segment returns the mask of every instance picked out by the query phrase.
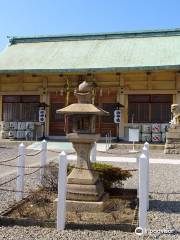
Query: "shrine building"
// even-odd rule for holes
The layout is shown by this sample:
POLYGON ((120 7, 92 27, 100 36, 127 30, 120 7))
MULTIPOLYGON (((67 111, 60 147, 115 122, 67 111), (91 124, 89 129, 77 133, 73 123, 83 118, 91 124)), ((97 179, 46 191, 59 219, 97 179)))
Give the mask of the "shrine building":
MULTIPOLYGON (((33 122, 40 126, 39 121, 39 108, 44 107, 46 112, 44 133, 46 137, 53 139, 64 138, 67 125, 71 131, 71 120, 68 124, 64 122, 64 117, 55 111, 76 101, 74 92, 78 85, 85 80, 93 83, 95 87, 94 96, 94 101, 95 105, 100 107, 111 114, 107 117, 101 117, 101 121, 97 118, 96 125, 96 131, 100 133, 103 138, 110 131, 113 138, 128 139, 128 128, 133 124, 141 128, 140 133, 143 132, 143 126, 155 124, 167 124, 171 118, 170 107, 172 103, 180 103, 180 29, 174 29, 170 30, 163 30, 93 34, 68 35, 46 36, 12 37, 9 40, 9 44, 0 54, 0 120, 2 123, 19 122, 33 122), (114 110, 121 109, 120 123, 114 123, 114 110)), ((18 132, 18 128, 13 130, 18 132)))

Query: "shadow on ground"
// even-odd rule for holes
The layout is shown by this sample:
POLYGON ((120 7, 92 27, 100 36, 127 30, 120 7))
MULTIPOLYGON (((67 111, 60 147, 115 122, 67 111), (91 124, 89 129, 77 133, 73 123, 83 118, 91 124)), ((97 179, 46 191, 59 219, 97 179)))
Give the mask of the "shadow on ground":
POLYGON ((150 200, 150 210, 153 211, 158 211, 164 213, 174 213, 179 214, 180 212, 180 201, 171 201, 167 200, 169 201, 164 200, 166 201, 158 200, 150 200))

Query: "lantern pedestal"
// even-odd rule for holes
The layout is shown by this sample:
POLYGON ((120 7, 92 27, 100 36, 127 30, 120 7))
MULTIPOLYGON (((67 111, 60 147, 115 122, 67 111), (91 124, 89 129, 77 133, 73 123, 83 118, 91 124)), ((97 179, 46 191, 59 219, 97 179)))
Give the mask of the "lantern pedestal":
POLYGON ((69 175, 68 177, 67 192, 67 199, 69 200, 92 201, 98 201, 103 197, 104 193, 104 189, 102 183, 101 183, 97 172, 92 171, 92 169, 90 159, 90 153, 93 145, 95 141, 97 141, 99 137, 99 134, 84 134, 72 133, 67 135, 67 138, 72 142, 75 149, 77 153, 77 162, 75 167, 69 175))

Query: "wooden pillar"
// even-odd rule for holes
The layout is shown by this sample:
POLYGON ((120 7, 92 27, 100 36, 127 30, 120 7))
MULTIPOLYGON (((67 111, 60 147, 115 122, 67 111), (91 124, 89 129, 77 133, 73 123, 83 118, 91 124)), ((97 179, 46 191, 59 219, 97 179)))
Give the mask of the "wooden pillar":
POLYGON ((3 119, 2 105, 2 94, 0 97, 0 121, 4 120, 3 119))
MULTIPOLYGON (((122 138, 124 137, 124 129, 125 117, 125 113, 124 108, 121 108, 121 121, 119 125, 119 137, 122 138)), ((121 93, 121 91, 119 96, 120 102, 120 104, 124 105, 125 103, 125 98, 124 93, 121 93)))
POLYGON ((152 89, 152 73, 151 72, 147 72, 146 74, 147 78, 146 77, 147 81, 147 89, 150 90, 152 89))
MULTIPOLYGON (((47 91, 48 84, 48 80, 47 77, 44 77, 42 80, 43 89, 41 90, 40 101, 41 102, 45 103, 49 106, 49 95, 47 91)), ((45 132, 45 136, 48 137, 49 135, 49 108, 48 106, 46 109, 46 117, 45 132)))
MULTIPOLYGON (((124 88, 124 80, 123 76, 119 76, 119 87, 117 96, 117 100, 120 104, 125 105, 125 101, 124 88)), ((123 138, 124 136, 124 129, 125 117, 125 113, 124 108, 121 108, 121 122, 119 124, 119 132, 118 134, 119 138, 123 138)))
MULTIPOLYGON (((180 104, 180 91, 178 91, 176 95, 176 103, 179 104, 180 104)), ((173 101, 174 103, 174 98, 173 101)))
MULTIPOLYGON (((49 129, 50 115, 50 108, 51 107, 47 107, 46 112, 47 119, 46 120, 46 135, 48 138, 49 134, 49 129)), ((46 98, 46 102, 48 106, 50 106, 50 93, 46 93, 47 97, 46 98)))
POLYGON ((177 92, 176 97, 173 96, 173 103, 175 103, 180 104, 180 73, 176 73, 175 78, 175 84, 177 92))
POLYGON ((124 97, 124 107, 125 105, 124 110, 124 123, 127 124, 128 122, 128 94, 125 94, 124 97))
POLYGON ((176 104, 177 103, 177 99, 179 97, 175 94, 173 94, 173 104, 176 104))

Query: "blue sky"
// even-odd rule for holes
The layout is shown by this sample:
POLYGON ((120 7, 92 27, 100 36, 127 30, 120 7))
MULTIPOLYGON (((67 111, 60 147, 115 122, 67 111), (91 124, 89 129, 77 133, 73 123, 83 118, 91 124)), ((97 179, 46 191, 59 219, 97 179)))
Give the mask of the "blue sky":
POLYGON ((16 35, 18 36, 56 34, 83 33, 125 31, 133 30, 152 29, 176 28, 180 27, 180 0, 100 0, 0 0, 0 51, 7 45, 8 41, 6 36, 12 36, 16 35))

